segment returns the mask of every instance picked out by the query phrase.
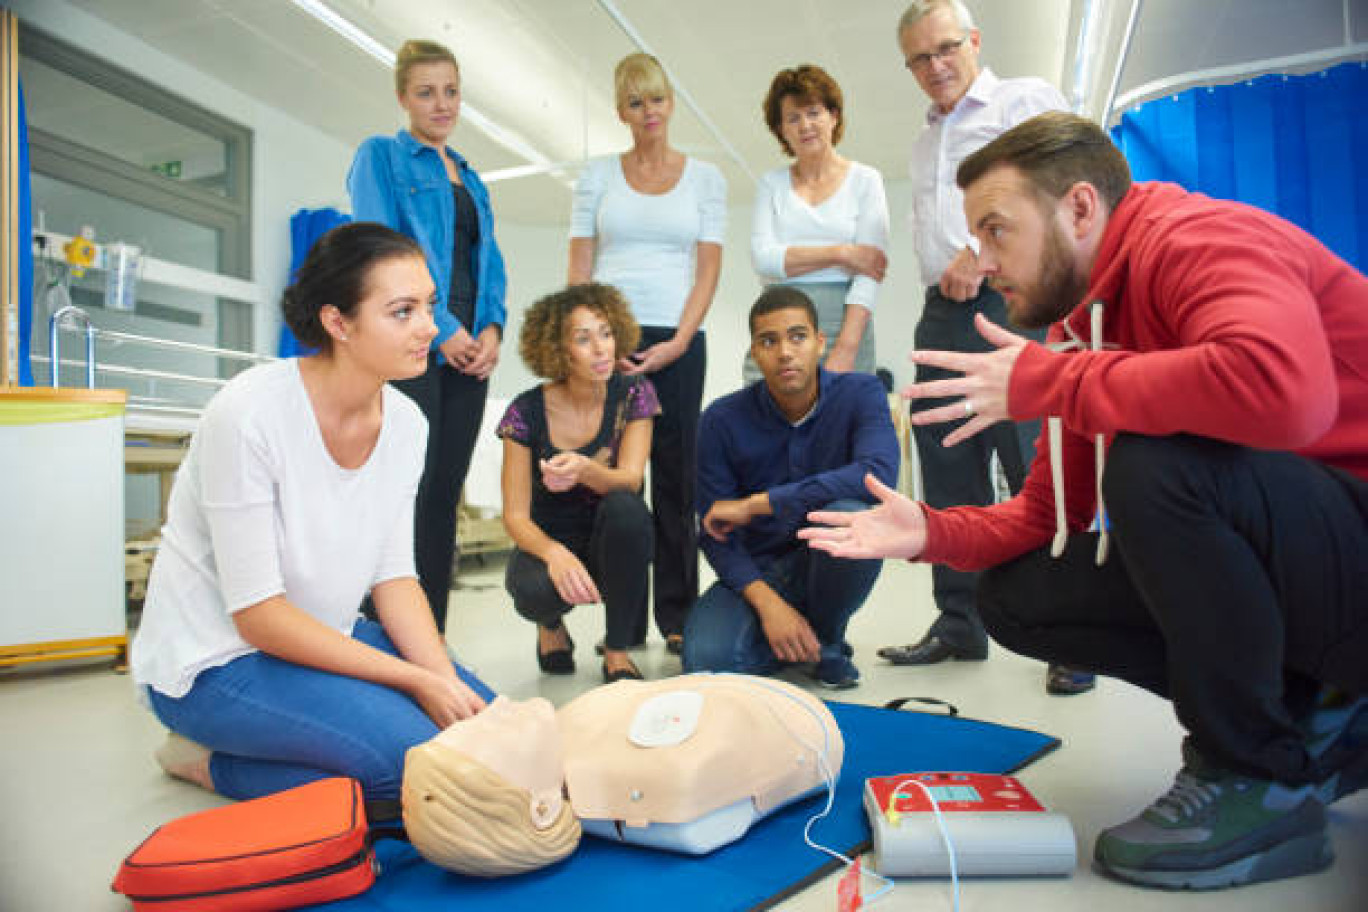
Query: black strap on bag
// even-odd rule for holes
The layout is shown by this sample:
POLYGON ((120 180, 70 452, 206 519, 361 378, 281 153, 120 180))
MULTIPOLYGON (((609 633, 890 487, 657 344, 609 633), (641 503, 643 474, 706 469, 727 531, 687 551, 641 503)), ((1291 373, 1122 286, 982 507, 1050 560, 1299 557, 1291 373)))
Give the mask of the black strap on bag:
MULTIPOLYGON (((959 712, 956 706, 948 702, 936 698, 922 697, 903 697, 888 701, 883 708, 894 710, 902 709, 909 703, 917 703, 935 707, 940 707, 945 710, 944 714, 950 716, 958 716, 959 712)), ((925 710, 912 708, 907 711, 927 712, 925 710)))
POLYGON ((365 810, 368 823, 367 841, 372 846, 381 839, 391 839, 399 841, 409 841, 402 819, 402 807, 400 799, 370 799, 365 801, 365 810))

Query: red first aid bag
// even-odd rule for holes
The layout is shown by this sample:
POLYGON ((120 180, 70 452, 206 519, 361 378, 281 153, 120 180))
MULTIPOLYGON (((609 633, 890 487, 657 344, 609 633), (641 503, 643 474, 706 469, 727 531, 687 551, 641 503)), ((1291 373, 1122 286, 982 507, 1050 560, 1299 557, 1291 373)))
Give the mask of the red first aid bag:
POLYGON ((367 837, 367 820, 360 784, 349 778, 328 778, 272 795, 187 815, 157 829, 125 859, 111 887, 129 898, 138 912, 268 912, 353 896, 371 887, 375 877, 374 851, 367 837))

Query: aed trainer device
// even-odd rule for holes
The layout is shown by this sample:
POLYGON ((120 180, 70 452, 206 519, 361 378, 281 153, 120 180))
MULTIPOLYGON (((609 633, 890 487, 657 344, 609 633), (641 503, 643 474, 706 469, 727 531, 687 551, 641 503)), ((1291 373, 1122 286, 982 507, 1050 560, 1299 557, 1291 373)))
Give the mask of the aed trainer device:
POLYGON ((1048 811, 1018 780, 1010 776, 965 772, 925 772, 866 779, 864 802, 871 823, 875 870, 888 877, 951 876, 951 859, 926 792, 908 780, 916 780, 934 797, 954 852, 954 866, 959 876, 1002 877, 1070 876, 1077 863, 1077 844, 1068 817, 1048 811))

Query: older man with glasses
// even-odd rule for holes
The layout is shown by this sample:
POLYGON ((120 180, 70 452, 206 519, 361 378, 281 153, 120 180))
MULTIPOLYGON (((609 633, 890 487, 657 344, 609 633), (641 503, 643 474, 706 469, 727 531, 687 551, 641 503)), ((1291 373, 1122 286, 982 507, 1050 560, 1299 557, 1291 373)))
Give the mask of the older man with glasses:
MULTIPOLYGON (((898 22, 898 41, 907 66, 930 101, 926 128, 914 144, 910 169, 914 187, 912 219, 921 274, 928 285, 915 339, 918 349, 982 351, 992 348, 972 327, 976 312, 1003 326, 1007 319, 1002 295, 984 282, 954 176, 961 161, 1008 129, 1043 111, 1067 109, 1064 98, 1052 85, 1035 78, 1000 79, 979 62, 981 36, 969 11, 960 0, 920 0, 911 4, 898 22)), ((989 430, 948 448, 942 443, 956 424, 918 425, 914 417, 914 432, 922 473, 925 503, 933 507, 991 504, 995 498, 990 463, 995 452, 1014 494, 1021 486, 1039 423, 1000 422, 989 430)), ((950 659, 982 661, 987 655, 987 638, 976 607, 977 575, 937 565, 933 569, 934 598, 941 614, 918 643, 881 649, 879 655, 897 665, 928 665, 950 659)), ((1060 666, 1050 666, 1046 681, 1050 693, 1079 694, 1094 687, 1093 675, 1060 666)), ((940 368, 918 365, 918 383, 950 376, 940 368)), ((937 400, 921 400, 913 407, 919 411, 945 404, 937 400)))

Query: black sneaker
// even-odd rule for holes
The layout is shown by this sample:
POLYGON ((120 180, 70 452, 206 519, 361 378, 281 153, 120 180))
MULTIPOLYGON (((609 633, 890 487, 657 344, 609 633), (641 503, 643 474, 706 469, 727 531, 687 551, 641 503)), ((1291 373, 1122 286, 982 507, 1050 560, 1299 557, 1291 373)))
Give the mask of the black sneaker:
POLYGON ((846 690, 859 686, 860 672, 853 662, 843 654, 823 658, 816 664, 811 675, 821 687, 833 690, 846 690))
POLYGON ((1136 818, 1098 834, 1094 856, 1099 867, 1121 879, 1145 886, 1173 889, 1210 890, 1301 875, 1324 869, 1334 860, 1327 834, 1325 808, 1312 785, 1294 788, 1213 768, 1186 741, 1183 750, 1185 763, 1172 788, 1136 818))

